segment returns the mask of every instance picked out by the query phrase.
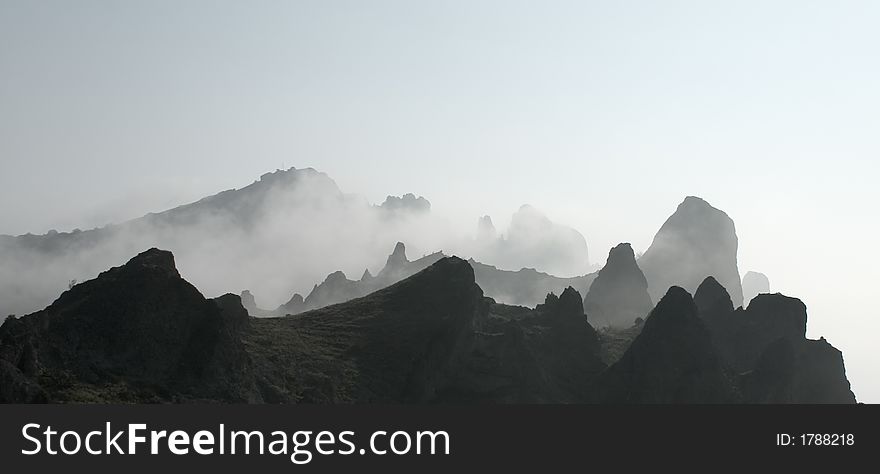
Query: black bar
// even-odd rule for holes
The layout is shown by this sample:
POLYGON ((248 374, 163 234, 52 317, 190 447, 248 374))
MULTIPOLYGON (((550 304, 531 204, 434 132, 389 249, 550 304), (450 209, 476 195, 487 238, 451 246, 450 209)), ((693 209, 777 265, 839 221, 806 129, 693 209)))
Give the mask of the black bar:
MULTIPOLYGON (((386 472, 471 472, 480 468, 492 472, 587 472, 597 468, 644 466, 711 470, 738 465, 762 472, 774 462, 789 467, 830 461, 842 469, 872 456, 880 446, 877 426, 880 410, 876 405, 832 406, 515 406, 416 406, 144 405, 120 406, 82 405, 69 406, 0 405, 0 466, 17 468, 6 472, 46 472, 61 469, 75 469, 79 472, 154 472, 158 469, 172 469, 171 473, 189 469, 244 469, 265 472, 340 472, 344 469, 382 469, 386 472), (271 431, 312 431, 310 443, 318 431, 353 431, 352 442, 367 453, 318 455, 313 444, 304 447, 314 455, 307 464, 295 464, 285 455, 200 454, 174 455, 167 451, 148 456, 149 444, 140 444, 136 455, 23 455, 21 451, 33 449, 34 444, 22 436, 22 428, 29 423, 40 424, 42 430, 49 425, 58 432, 74 430, 83 435, 92 430, 104 430, 108 421, 114 430, 126 431, 128 423, 145 423, 148 430, 186 430, 191 435, 202 429, 217 433, 220 423, 228 430, 261 430, 268 438, 271 431), (369 451, 369 436, 377 430, 392 432, 444 431, 449 433, 450 454, 375 455, 369 451), (837 435, 838 445, 803 445, 801 435, 837 435), (780 445, 780 434, 789 435, 789 445, 780 445)), ((126 449, 125 436, 119 444, 126 449)))

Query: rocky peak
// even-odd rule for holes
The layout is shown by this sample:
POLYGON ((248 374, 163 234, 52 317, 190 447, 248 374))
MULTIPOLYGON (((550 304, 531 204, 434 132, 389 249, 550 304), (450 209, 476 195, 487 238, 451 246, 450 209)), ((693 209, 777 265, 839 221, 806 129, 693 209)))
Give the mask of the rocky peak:
POLYGON ((799 299, 778 294, 762 294, 754 298, 749 306, 747 313, 751 315, 751 319, 765 323, 782 337, 787 337, 796 340, 803 340, 806 336, 807 313, 805 304, 799 299))
POLYGON ((397 269, 402 267, 406 265, 409 261, 406 256, 406 251, 405 246, 403 242, 397 242, 393 251, 389 256, 386 262, 386 268, 397 269))
POLYGON ((694 296, 694 301, 701 317, 706 318, 710 318, 729 313, 734 311, 733 303, 726 289, 713 277, 709 276, 699 286, 694 296))
POLYGON ((633 250, 629 243, 622 243, 610 250, 606 264, 598 273, 584 299, 584 309, 592 322, 599 326, 630 327, 635 319, 647 315, 652 307, 647 280, 636 262, 633 250))
POLYGON ((655 331, 664 332, 670 332, 682 328, 703 327, 697 316, 697 310, 693 299, 689 293, 681 287, 674 286, 669 288, 666 294, 651 312, 644 325, 643 334, 655 331))
POLYGON ((582 300, 579 293, 573 287, 569 286, 558 296, 553 293, 548 293, 543 304, 538 306, 538 310, 553 316, 568 319, 574 318, 580 320, 585 320, 582 300))
POLYGON ((659 302, 645 322, 642 331, 620 359, 603 376, 597 393, 600 401, 619 403, 728 403, 735 400, 733 387, 728 380, 722 362, 712 346, 710 334, 698 316, 695 304, 690 294, 682 288, 673 285, 659 302))
POLYGON ((332 284, 337 284, 345 282, 348 280, 344 272, 340 271, 335 271, 327 276, 324 283, 334 285, 332 284))
POLYGON ((707 276, 714 276, 728 291, 735 308, 743 304, 742 286, 737 265, 738 240, 733 220, 725 213, 698 197, 688 196, 666 221, 656 235, 650 247, 639 260, 639 265, 647 278, 650 296, 655 300, 664 294, 670 286, 679 286, 694 292, 707 276))
POLYGON ((9 331, 0 328, 0 345, 13 354, 26 352, 29 346, 21 341, 52 341, 38 346, 34 353, 41 373, 65 379, 61 386, 48 387, 50 399, 56 395, 55 390, 66 391, 62 396, 74 401, 89 394, 87 388, 78 386, 76 380, 96 385, 116 383, 129 393, 113 395, 126 399, 147 400, 171 389, 195 397, 240 400, 246 396, 240 383, 245 362, 236 331, 247 323, 247 314, 238 295, 227 295, 212 301, 206 300, 198 290, 178 275, 171 252, 151 249, 138 255, 125 264, 102 273, 96 278, 75 286, 44 310, 25 316, 21 319, 28 338, 9 339, 9 331), (234 360, 236 368, 225 363, 234 360))
POLYGON ((169 251, 161 250, 156 248, 152 248, 137 255, 128 261, 124 267, 128 270, 146 269, 165 273, 170 276, 180 277, 179 273, 176 267, 173 254, 169 251))

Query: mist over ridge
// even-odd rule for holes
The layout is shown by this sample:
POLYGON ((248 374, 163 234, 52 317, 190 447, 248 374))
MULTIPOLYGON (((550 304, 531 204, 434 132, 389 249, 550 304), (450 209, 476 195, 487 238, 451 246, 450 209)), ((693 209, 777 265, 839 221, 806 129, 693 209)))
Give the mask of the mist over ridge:
POLYGON ((509 230, 488 236, 478 228, 476 215, 470 228, 455 227, 445 217, 432 213, 429 200, 411 193, 400 196, 388 196, 382 204, 372 204, 360 196, 344 193, 328 175, 310 168, 290 169, 267 173, 248 186, 227 190, 185 205, 116 224, 84 231, 52 232, 42 235, 0 236, 0 314, 24 314, 46 306, 73 281, 84 281, 144 248, 165 247, 175 254, 188 279, 208 296, 251 289, 270 308, 288 301, 292 290, 304 294, 333 271, 341 271, 354 278, 368 270, 379 272, 389 249, 397 242, 406 242, 411 255, 418 257, 439 251, 475 258, 503 269, 534 268, 552 273, 573 276, 586 274, 589 267, 586 239, 575 230, 553 222, 536 209, 525 204, 513 216, 509 230))

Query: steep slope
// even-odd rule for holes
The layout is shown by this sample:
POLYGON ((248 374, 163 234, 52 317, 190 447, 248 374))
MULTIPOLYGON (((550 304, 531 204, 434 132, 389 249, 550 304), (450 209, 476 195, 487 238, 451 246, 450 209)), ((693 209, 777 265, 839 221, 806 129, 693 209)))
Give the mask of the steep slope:
MULTIPOLYGON (((307 246, 320 234, 328 245, 352 239, 337 232, 338 222, 368 213, 383 214, 389 212, 344 194, 328 176, 313 169, 292 169, 263 174, 259 180, 241 188, 224 191, 195 202, 120 223, 85 231, 51 232, 44 235, 0 236, 0 282, 10 282, 0 286, 0 314, 24 314, 46 306, 73 280, 87 280, 145 248, 158 247, 172 250, 189 269, 189 277, 203 289, 214 294, 223 294, 228 288, 247 287, 237 281, 294 281, 313 272, 312 282, 324 274, 299 264, 296 270, 270 264, 281 256, 302 261, 308 254, 307 246)), ((326 257, 334 261, 334 254, 326 257)))
POLYGON ((455 258, 446 258, 415 276, 363 298, 309 312, 293 317, 254 320, 246 342, 261 375, 260 384, 269 400, 312 402, 418 402, 430 400, 451 366, 459 342, 465 337, 476 314, 483 309, 481 289, 474 283, 472 271, 465 261, 455 258))
MULTIPOLYGON (((249 380, 250 372, 248 359, 236 335, 248 325, 248 317, 237 297, 230 295, 214 301, 205 299, 195 288, 180 277, 170 252, 152 249, 136 256, 123 266, 110 269, 94 279, 75 286, 44 310, 18 319, 8 318, 0 329, 0 358, 5 362, 3 372, 20 380, 22 376, 45 392, 45 399, 55 401, 153 401, 203 398, 230 401, 256 401, 249 380)), ((23 392, 33 391, 34 385, 24 387, 23 392)))
POLYGON ((253 320, 246 340, 258 370, 263 395, 267 400, 325 403, 353 402, 404 403, 446 402, 553 402, 585 400, 590 381, 604 366, 599 359, 597 337, 584 316, 579 293, 569 288, 560 297, 552 296, 535 310, 499 305, 483 296, 468 262, 447 256, 415 275, 362 298, 289 317, 253 320))
POLYGON ((598 273, 584 299, 584 308, 595 326, 612 326, 623 328, 632 326, 636 318, 644 318, 651 310, 653 306, 648 291, 647 280, 637 264, 630 244, 622 243, 611 250, 605 265, 598 273))
POLYGON ((738 400, 732 377, 725 368, 713 345, 710 333, 698 316, 696 307, 692 298, 683 288, 672 286, 647 318, 641 331, 621 358, 601 376, 596 396, 599 402, 610 403, 662 404, 671 403, 730 403, 738 400))
POLYGON ((744 303, 737 261, 738 241, 733 220, 725 213, 713 207, 698 197, 689 196, 682 202, 657 233, 651 245, 638 261, 639 266, 647 279, 652 300, 656 301, 672 286, 680 286, 692 293, 707 276, 714 276, 730 293, 733 304, 738 307, 744 303))
POLYGON ((44 310, 18 319, 9 317, 0 328, 0 402, 199 402, 342 403, 580 403, 592 401, 612 403, 853 403, 841 353, 824 340, 805 340, 806 313, 800 301, 778 295, 760 295, 747 310, 734 310, 725 289, 712 278, 703 282, 695 302, 682 288, 672 287, 644 322, 616 334, 612 350, 590 324, 579 293, 569 286, 558 297, 551 292, 535 309, 499 304, 483 295, 469 263, 456 257, 445 257, 412 276, 363 297, 294 316, 275 318, 250 318, 238 296, 226 295, 209 301, 180 276, 170 252, 151 249, 89 281, 76 285, 44 310), (622 356, 607 356, 628 346, 622 356), (602 360, 617 360, 608 368, 602 360))
POLYGON ((806 338, 807 315, 805 306, 800 300, 779 294, 762 294, 753 299, 747 309, 734 309, 727 291, 713 278, 709 277, 699 287, 695 300, 699 313, 712 334, 713 341, 727 366, 740 375, 744 401, 751 403, 855 403, 846 375, 842 354, 824 339, 812 340, 806 338))

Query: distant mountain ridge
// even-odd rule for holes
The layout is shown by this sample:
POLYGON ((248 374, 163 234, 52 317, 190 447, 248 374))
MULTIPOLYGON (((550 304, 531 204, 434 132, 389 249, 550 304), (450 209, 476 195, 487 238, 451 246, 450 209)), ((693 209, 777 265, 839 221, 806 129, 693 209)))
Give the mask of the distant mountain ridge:
MULTIPOLYGON (((329 176, 312 168, 290 169, 263 174, 259 180, 239 189, 232 189, 165 211, 87 231, 51 232, 44 235, 0 236, 0 314, 24 314, 46 306, 73 281, 84 281, 144 248, 157 247, 170 249, 188 270, 187 277, 209 294, 216 295, 247 288, 270 302, 286 301, 286 308, 317 307, 334 298, 313 298, 316 302, 300 303, 291 290, 310 288, 334 270, 373 268, 381 262, 376 259, 397 241, 404 241, 417 250, 436 248, 473 257, 480 253, 501 259, 484 261, 506 268, 519 261, 526 267, 557 266, 567 268, 587 267, 585 239, 577 231, 555 223, 528 205, 516 213, 506 236, 480 240, 456 233, 443 219, 432 214, 429 200, 411 193, 388 197, 380 204, 370 204, 365 198, 343 193, 329 176)), ((536 304, 543 299, 530 294, 529 303, 536 304)))
MULTIPOLYGON (((300 313, 351 300, 389 286, 418 272, 447 256, 441 250, 411 261, 407 257, 404 243, 398 242, 381 270, 374 277, 367 269, 359 280, 349 280, 342 271, 333 272, 324 280, 315 286, 305 298, 295 293, 290 301, 273 310, 261 309, 256 303, 254 295, 248 290, 244 290, 241 295, 244 306, 253 316, 281 316, 300 313)), ((543 301, 548 293, 560 293, 568 287, 573 287, 585 294, 596 274, 567 278, 561 278, 531 269, 524 269, 517 271, 507 271, 469 259, 469 263, 473 269, 478 284, 486 290, 486 295, 506 304, 534 307, 543 301)))

